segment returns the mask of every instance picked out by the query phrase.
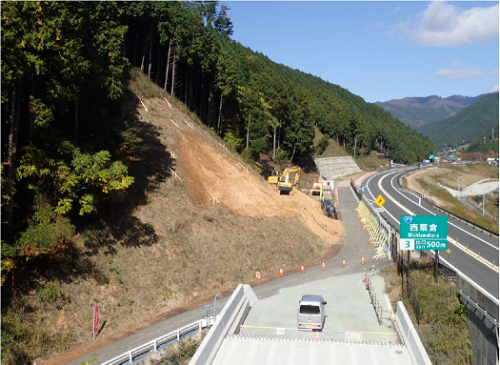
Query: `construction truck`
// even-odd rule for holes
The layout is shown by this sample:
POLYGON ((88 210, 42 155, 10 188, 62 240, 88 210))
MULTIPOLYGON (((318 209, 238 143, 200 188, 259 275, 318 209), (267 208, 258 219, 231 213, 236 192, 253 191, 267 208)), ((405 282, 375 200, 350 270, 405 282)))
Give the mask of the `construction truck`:
POLYGON ((313 186, 311 190, 311 194, 314 195, 318 195, 322 196, 326 191, 333 192, 334 182, 333 180, 327 180, 323 178, 320 178, 318 183, 313 183, 313 186))
POLYGON ((278 179, 277 186, 277 190, 279 190, 280 194, 289 194, 292 189, 298 182, 300 178, 301 169, 298 167, 291 167, 285 169, 282 175, 278 179), (293 183, 290 175, 292 174, 294 174, 293 183))
POLYGON ((272 171, 272 172, 271 176, 268 176, 268 182, 275 185, 278 183, 278 178, 282 175, 280 171, 272 171))

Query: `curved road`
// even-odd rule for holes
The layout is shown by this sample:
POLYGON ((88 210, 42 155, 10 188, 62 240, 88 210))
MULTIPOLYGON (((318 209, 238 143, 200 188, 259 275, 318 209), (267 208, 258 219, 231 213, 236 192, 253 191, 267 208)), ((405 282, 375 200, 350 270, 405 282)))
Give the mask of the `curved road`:
MULTIPOLYGON (((498 301, 499 293, 499 241, 498 237, 474 228, 450 216, 448 216, 448 247, 451 251, 450 255, 444 251, 440 251, 440 262, 446 266, 459 271, 477 284, 498 301)), ((443 215, 443 213, 435 209, 429 204, 418 196, 401 188, 398 182, 398 177, 402 174, 408 172, 409 168, 403 168, 373 175, 365 180, 363 184, 366 188, 366 196, 371 200, 375 200, 380 194, 385 200, 383 216, 389 222, 399 231, 400 215, 443 215)))

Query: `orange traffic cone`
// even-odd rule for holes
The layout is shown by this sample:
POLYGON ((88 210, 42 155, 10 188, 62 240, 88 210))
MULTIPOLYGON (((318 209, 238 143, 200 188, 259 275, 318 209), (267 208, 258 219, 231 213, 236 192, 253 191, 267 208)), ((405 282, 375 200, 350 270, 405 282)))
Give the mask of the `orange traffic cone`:
POLYGON ((363 230, 366 231, 366 227, 367 226, 363 225, 363 230))
POLYGON ((372 237, 370 237, 369 242, 370 244, 373 243, 372 237))
POLYGON ((365 263, 364 256, 362 256, 361 264, 364 265, 365 263))
POLYGON ((363 276, 363 277, 362 281, 365 282, 366 282, 366 271, 363 276))
POLYGON ((280 277, 283 277, 284 275, 283 269, 281 267, 280 269, 280 277))
POLYGON ((305 273, 304 265, 301 265, 301 273, 305 273))
POLYGON ((346 262, 344 258, 342 261, 342 267, 345 268, 346 266, 346 262))
POLYGON ((322 264, 322 270, 326 270, 326 267, 324 261, 322 264))
POLYGON ((261 273, 258 271, 256 271, 256 277, 259 281, 261 278, 261 273))
POLYGON ((316 340, 320 340, 319 335, 319 331, 317 331, 316 334, 316 340))

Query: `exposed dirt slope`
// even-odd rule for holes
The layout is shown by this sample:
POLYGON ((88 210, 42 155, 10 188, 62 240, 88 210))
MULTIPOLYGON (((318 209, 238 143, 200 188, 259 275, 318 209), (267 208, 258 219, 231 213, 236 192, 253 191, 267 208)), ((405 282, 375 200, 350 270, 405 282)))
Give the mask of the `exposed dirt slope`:
POLYGON ((281 195, 260 175, 247 167, 234 155, 226 151, 206 127, 194 121, 182 105, 174 102, 172 110, 163 99, 146 98, 147 113, 139 103, 137 110, 139 119, 137 130, 144 142, 140 162, 131 165, 130 170, 136 178, 122 211, 111 207, 101 232, 103 239, 92 248, 79 241, 75 245, 84 253, 72 265, 82 271, 76 280, 60 283, 67 300, 60 310, 54 304, 38 302, 33 291, 27 298, 34 311, 23 315, 27 323, 49 323, 46 329, 54 343, 47 350, 43 359, 35 352, 32 358, 43 364, 47 358, 57 359, 62 353, 81 348, 79 355, 94 351, 84 347, 92 344, 91 336, 81 330, 92 320, 88 309, 90 304, 99 305, 101 323, 105 323, 96 344, 106 344, 136 329, 159 320, 166 313, 179 307, 212 300, 216 293, 234 289, 238 283, 255 280, 255 270, 261 271, 263 276, 278 273, 281 266, 285 269, 316 260, 330 249, 334 250, 341 245, 342 224, 324 216, 318 202, 295 190, 289 195, 281 195), (172 170, 181 178, 182 182, 173 175, 172 170), (213 196, 221 203, 214 204, 213 196))
POLYGON ((236 158, 213 141, 208 139, 200 133, 186 126, 182 131, 179 130, 177 143, 179 162, 178 161, 179 174, 183 177, 190 196, 194 202, 204 205, 212 205, 215 198, 225 207, 231 210, 232 214, 263 218, 278 216, 299 216, 313 232, 320 236, 323 242, 330 244, 336 242, 341 225, 324 216, 318 203, 295 189, 288 195, 281 195, 262 177, 253 171, 248 169, 236 158))

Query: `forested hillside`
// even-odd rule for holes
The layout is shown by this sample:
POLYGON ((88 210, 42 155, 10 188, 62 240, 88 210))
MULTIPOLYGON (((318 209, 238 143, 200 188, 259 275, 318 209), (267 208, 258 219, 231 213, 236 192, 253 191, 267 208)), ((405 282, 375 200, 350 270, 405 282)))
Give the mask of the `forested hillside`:
POLYGON ((137 105, 138 99, 124 91, 130 68, 137 67, 152 80, 182 102, 248 161, 262 151, 278 160, 298 164, 313 154, 314 125, 354 155, 367 154, 371 148, 386 153, 387 157, 403 163, 413 162, 434 150, 430 141, 373 104, 369 104, 339 86, 330 84, 317 77, 278 64, 230 39, 233 25, 228 15, 228 8, 215 2, 43 2, 1 2, 2 18, 2 75, 2 284, 9 283, 12 269, 35 262, 37 257, 52 253, 72 240, 76 227, 92 224, 90 219, 101 207, 121 201, 127 190, 139 177, 128 173, 144 143, 133 129, 134 110, 123 105, 137 105))
POLYGON ((450 146, 457 146, 463 143, 469 143, 473 142, 485 133, 491 133, 492 128, 498 127, 499 121, 499 93, 486 94, 464 109, 452 117, 430 125, 426 125, 418 130, 428 136, 433 142, 437 150, 445 143, 450 146))
POLYGON ((480 153, 482 154, 499 153, 499 128, 497 125, 493 130, 487 131, 480 137, 471 143, 464 152, 467 153, 480 153), (491 138, 493 134, 493 139, 491 138))

